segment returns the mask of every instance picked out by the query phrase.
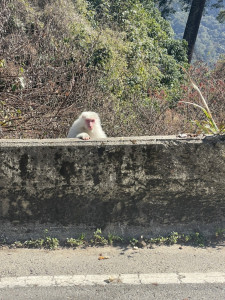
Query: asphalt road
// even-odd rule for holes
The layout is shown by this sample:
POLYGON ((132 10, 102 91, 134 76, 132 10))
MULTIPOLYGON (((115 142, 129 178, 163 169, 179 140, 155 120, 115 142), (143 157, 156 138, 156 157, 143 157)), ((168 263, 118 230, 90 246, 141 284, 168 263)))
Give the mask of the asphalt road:
POLYGON ((77 249, 61 249, 52 251, 48 250, 14 249, 4 248, 0 250, 0 300, 25 299, 139 299, 164 299, 169 300, 206 299, 225 300, 225 246, 209 247, 205 249, 184 246, 180 250, 178 244, 174 246, 163 246, 150 249, 115 248, 113 247, 77 249))

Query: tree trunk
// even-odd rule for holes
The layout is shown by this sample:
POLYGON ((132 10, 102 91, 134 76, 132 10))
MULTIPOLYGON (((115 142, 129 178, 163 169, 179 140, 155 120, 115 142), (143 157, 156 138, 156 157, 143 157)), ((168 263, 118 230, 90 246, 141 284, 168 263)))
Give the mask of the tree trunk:
POLYGON ((186 25, 183 37, 188 43, 188 62, 190 63, 192 58, 194 47, 196 40, 200 23, 204 8, 206 1, 207 0, 193 0, 192 3, 190 11, 186 25))

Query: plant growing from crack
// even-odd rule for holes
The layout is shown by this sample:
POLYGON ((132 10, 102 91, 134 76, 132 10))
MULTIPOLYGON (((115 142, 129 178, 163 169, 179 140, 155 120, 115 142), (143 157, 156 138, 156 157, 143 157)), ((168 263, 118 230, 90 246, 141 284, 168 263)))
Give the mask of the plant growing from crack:
POLYGON ((66 243, 67 246, 73 247, 75 248, 84 244, 85 242, 85 234, 82 233, 79 238, 75 239, 76 238, 67 238, 66 243))
POLYGON ((98 228, 93 234, 93 238, 89 241, 93 244, 96 245, 106 245, 108 244, 108 240, 104 238, 104 235, 103 237, 101 229, 98 228))
POLYGON ((116 242, 123 242, 123 238, 119 237, 121 236, 114 235, 110 233, 108 235, 108 244, 111 245, 112 245, 116 242))
POLYGON ((56 238, 51 237, 46 234, 48 234, 48 230, 46 228, 44 231, 44 236, 43 238, 35 239, 31 239, 24 242, 24 247, 31 248, 44 248, 53 250, 57 248, 58 248, 59 244, 59 240, 56 238))

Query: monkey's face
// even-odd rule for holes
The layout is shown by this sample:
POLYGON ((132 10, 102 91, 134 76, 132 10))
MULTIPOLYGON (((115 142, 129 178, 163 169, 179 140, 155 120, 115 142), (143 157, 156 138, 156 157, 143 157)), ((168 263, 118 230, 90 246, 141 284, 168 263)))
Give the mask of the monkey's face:
POLYGON ((95 119, 91 119, 87 118, 89 119, 85 119, 86 127, 87 125, 88 130, 93 130, 95 123, 95 119))

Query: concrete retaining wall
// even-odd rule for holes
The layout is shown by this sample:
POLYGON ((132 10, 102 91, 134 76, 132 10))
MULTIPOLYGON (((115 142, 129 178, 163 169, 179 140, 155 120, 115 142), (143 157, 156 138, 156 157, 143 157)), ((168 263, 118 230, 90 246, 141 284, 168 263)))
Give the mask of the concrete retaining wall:
POLYGON ((114 138, 96 141, 78 141, 74 139, 40 140, 0 140, 0 220, 2 232, 14 226, 14 230, 30 226, 34 229, 49 226, 53 228, 82 228, 99 228, 123 233, 138 230, 150 233, 157 233, 179 228, 191 229, 216 227, 225 225, 225 137, 213 137, 182 139, 171 136, 163 137, 146 137, 114 138))

